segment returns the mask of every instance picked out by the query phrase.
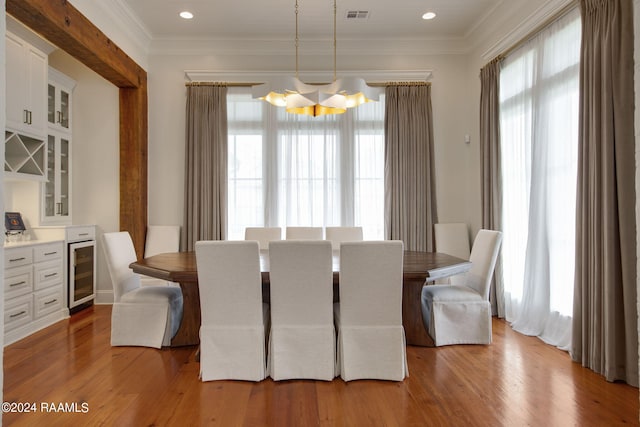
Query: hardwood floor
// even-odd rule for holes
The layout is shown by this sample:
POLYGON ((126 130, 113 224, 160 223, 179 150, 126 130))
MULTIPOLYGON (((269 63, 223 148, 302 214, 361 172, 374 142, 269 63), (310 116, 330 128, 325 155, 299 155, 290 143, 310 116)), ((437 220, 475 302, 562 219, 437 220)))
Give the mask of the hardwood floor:
POLYGON ((4 426, 66 426, 70 425, 165 426, 217 425, 222 426, 435 426, 439 425, 510 426, 587 426, 638 425, 639 407, 638 389, 619 383, 608 383, 600 376, 572 362, 566 353, 546 345, 536 338, 522 336, 512 331, 503 321, 493 320, 494 343, 489 346, 453 346, 438 348, 408 347, 409 377, 404 382, 360 381, 345 383, 339 378, 331 382, 307 381, 274 382, 270 379, 257 383, 233 381, 200 382, 194 347, 161 350, 131 347, 110 347, 110 306, 95 306, 5 348, 4 359, 4 401, 9 402, 36 403, 37 413, 4 413, 4 426), (77 412, 43 412, 43 402, 60 409, 60 403, 77 412))

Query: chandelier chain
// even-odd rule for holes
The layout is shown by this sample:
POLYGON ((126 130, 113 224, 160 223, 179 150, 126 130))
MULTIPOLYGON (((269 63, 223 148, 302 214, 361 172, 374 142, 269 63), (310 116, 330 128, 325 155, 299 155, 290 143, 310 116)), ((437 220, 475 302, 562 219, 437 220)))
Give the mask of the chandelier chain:
POLYGON ((299 78, 299 73, 298 52, 299 43, 298 26, 298 0, 296 0, 295 5, 295 57, 296 55, 295 64, 295 72, 296 78, 300 79, 299 78))
POLYGON ((333 81, 337 81, 337 53, 336 55, 337 47, 336 17, 337 13, 337 0, 334 0, 334 35, 333 33, 334 38, 333 42, 334 46, 334 72, 333 81))
MULTIPOLYGON (((333 51, 333 60, 334 64, 333 71, 333 81, 337 81, 337 0, 333 0, 333 51)), ((298 0, 296 0, 295 3, 295 71, 295 75, 299 80, 299 26, 298 21, 299 9, 298 0)))

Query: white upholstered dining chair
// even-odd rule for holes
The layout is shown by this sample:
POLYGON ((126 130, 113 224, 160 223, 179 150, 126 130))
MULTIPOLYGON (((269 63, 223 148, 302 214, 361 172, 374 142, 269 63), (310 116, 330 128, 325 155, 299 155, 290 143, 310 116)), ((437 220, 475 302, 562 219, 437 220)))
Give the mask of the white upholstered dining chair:
POLYGON ((502 233, 498 231, 486 230, 480 230, 474 241, 470 257, 472 264, 471 268, 464 276, 464 284, 456 285, 427 285, 422 288, 422 312, 424 325, 436 346, 455 344, 490 344, 492 339, 491 310, 489 299, 490 286, 502 238, 502 233))
POLYGON ((448 254, 468 261, 470 254, 470 250, 468 230, 467 224, 463 223, 439 223, 434 224, 435 246, 437 252, 448 254))
POLYGON ((269 248, 269 243, 272 241, 277 241, 282 240, 282 231, 280 227, 246 227, 244 240, 251 241, 258 241, 260 250, 265 250, 269 248))
POLYGON ((153 256, 162 253, 179 252, 180 248, 180 225, 148 225, 146 231, 145 249, 144 254, 145 258, 153 256))
POLYGON ((201 313, 200 340, 200 374, 202 381, 232 379, 236 380, 259 381, 266 377, 265 339, 269 316, 269 306, 262 303, 262 284, 259 255, 259 244, 255 241, 198 241, 195 245, 201 313))
MULTIPOLYGON (((435 246, 436 252, 442 253, 454 256, 465 260, 469 260, 470 250, 468 228, 466 223, 439 223, 434 224, 435 246)), ((464 275, 455 275, 449 277, 437 280, 435 284, 464 284, 464 275)))
POLYGON ((112 309, 111 336, 111 346, 143 346, 159 348, 170 344, 170 340, 176 333, 180 325, 183 309, 183 299, 180 287, 162 286, 141 286, 140 276, 132 271, 128 266, 137 260, 132 240, 128 232, 114 232, 103 234, 103 244, 114 293, 114 301, 112 309))
POLYGON ((323 231, 322 227, 286 227, 286 240, 323 240, 323 231))
POLYGON ((403 245, 402 241, 370 241, 366 242, 343 242, 340 251, 340 302, 333 305, 338 333, 338 369, 343 380, 374 379, 401 381, 408 375, 405 334, 402 323, 403 245))
MULTIPOLYGON (((148 225, 146 231, 144 258, 146 258, 163 253, 179 252, 180 246, 180 225, 148 225)), ((174 282, 165 281, 161 279, 141 275, 141 286, 179 286, 179 284, 174 282)))
POLYGON ((332 380, 335 376, 335 331, 333 319, 333 281, 331 244, 327 241, 289 241, 271 242, 269 251, 270 265, 270 278, 271 326, 269 340, 268 363, 269 374, 274 380, 303 379, 332 380))
POLYGON ((332 248, 335 252, 340 249, 340 244, 343 242, 348 242, 363 241, 363 231, 362 227, 355 226, 353 227, 326 227, 325 231, 326 239, 332 243, 332 248))

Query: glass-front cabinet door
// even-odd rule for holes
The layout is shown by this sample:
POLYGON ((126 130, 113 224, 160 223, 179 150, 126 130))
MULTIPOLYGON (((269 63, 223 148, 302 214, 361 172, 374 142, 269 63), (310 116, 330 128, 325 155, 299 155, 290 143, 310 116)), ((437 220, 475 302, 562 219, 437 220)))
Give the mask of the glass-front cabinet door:
POLYGON ((60 143, 60 189, 58 214, 64 217, 69 217, 69 153, 70 144, 69 139, 61 138, 60 143))
POLYGON ((57 187, 55 162, 57 155, 55 135, 48 135, 47 150, 47 180, 44 184, 44 198, 43 202, 44 206, 44 216, 51 218, 55 217, 56 195, 56 187, 57 187))
POLYGON ((51 81, 48 85, 48 106, 47 115, 49 126, 58 127, 68 130, 70 122, 70 92, 64 88, 55 86, 51 81))
POLYGON ((46 224, 71 224, 71 165, 72 111, 72 93, 76 83, 72 79, 50 66, 48 72, 48 87, 47 94, 48 98, 47 111, 48 126, 46 171, 47 177, 41 188, 41 223, 46 224))
POLYGON ((56 99, 57 101, 56 92, 56 88, 53 84, 49 83, 48 86, 47 103, 48 101, 47 108, 47 118, 49 124, 54 124, 56 116, 56 99))
POLYGON ((70 136, 64 133, 50 132, 47 143, 47 181, 44 182, 42 188, 42 222, 46 223, 67 224, 71 222, 70 210, 71 202, 71 179, 70 175, 71 141, 70 136))
POLYGON ((47 116, 49 129, 53 129, 66 131, 70 131, 71 123, 71 94, 75 85, 75 81, 54 69, 49 66, 49 80, 47 93, 48 97, 47 116))

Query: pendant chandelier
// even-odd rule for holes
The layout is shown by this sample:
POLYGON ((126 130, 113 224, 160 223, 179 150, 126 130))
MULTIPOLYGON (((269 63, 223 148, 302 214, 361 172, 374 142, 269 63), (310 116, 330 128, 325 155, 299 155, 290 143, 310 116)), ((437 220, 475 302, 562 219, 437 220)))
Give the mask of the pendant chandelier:
POLYGON ((287 112, 297 114, 316 116, 344 113, 347 108, 352 108, 367 102, 378 100, 380 89, 369 87, 362 78, 351 77, 337 79, 336 67, 337 57, 336 17, 337 11, 336 0, 333 3, 334 20, 333 43, 334 66, 332 83, 322 85, 314 84, 306 84, 299 79, 298 58, 299 37, 298 32, 298 0, 295 1, 295 77, 287 76, 271 79, 266 83, 252 87, 252 96, 266 101, 278 107, 285 107, 287 112))

